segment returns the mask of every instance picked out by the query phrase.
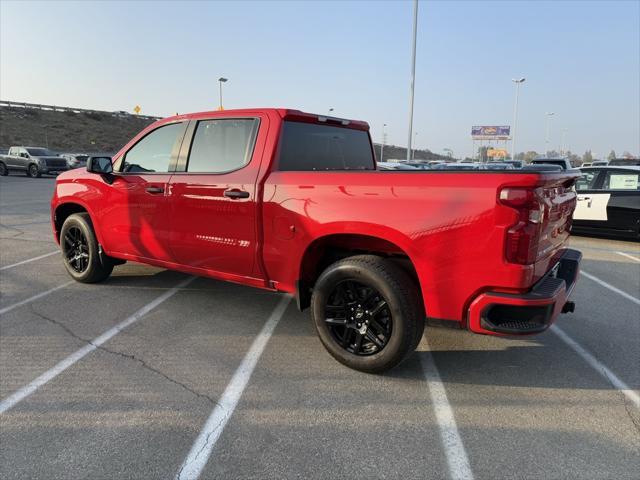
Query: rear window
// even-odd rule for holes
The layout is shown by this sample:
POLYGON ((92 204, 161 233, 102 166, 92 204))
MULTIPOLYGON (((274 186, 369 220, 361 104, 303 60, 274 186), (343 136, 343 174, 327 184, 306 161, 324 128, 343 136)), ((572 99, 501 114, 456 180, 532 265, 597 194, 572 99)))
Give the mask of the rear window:
POLYGON ((285 121, 281 138, 279 161, 278 162, 279 170, 286 171, 315 171, 338 170, 375 170, 375 165, 368 133, 364 131, 325 125, 287 121, 285 121))

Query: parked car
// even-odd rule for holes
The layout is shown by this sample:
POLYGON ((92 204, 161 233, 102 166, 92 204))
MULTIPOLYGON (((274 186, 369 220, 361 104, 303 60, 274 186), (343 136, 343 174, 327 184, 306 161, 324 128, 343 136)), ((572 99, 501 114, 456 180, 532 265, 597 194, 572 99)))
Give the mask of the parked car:
POLYGON ((612 166, 640 166, 640 159, 638 158, 618 158, 620 159, 615 159, 611 160, 608 164, 612 166))
POLYGON ((508 164, 512 165, 513 168, 522 168, 523 164, 523 161, 519 160, 504 160, 502 161, 495 161, 489 162, 487 163, 492 165, 499 164, 508 164))
POLYGON ((530 164, 537 165, 545 164, 552 165, 556 165, 560 167, 565 170, 570 170, 574 168, 571 164, 569 160, 565 158, 539 158, 531 161, 530 164))
POLYGON ((578 195, 578 202, 574 214, 573 231, 579 233, 602 233, 619 236, 640 239, 640 167, 634 166, 609 166, 603 167, 590 167, 581 169, 582 175, 575 185, 578 195))
POLYGON ((8 154, 0 157, 0 175, 6 176, 11 171, 15 171, 22 172, 31 177, 39 177, 44 174, 57 174, 69 169, 66 159, 43 147, 34 147, 12 146, 9 150, 8 154))
POLYGON ((309 309, 316 331, 329 353, 347 366, 367 372, 381 372, 398 364, 419 344, 427 315, 484 335, 524 335, 545 331, 559 314, 574 310, 569 298, 576 281, 581 253, 566 247, 577 196, 573 186, 580 172, 555 170, 451 171, 378 171, 376 167, 368 123, 285 109, 249 109, 196 113, 167 118, 148 126, 112 158, 89 158, 86 170, 76 169, 58 176, 52 200, 52 224, 66 270, 76 281, 90 283, 106 279, 117 264, 130 260, 295 295, 299 309, 309 309))
POLYGON ((609 162, 605 160, 596 160, 591 163, 591 166, 605 166, 609 164, 609 162))
POLYGON ((89 155, 85 154, 73 153, 65 153, 60 155, 63 158, 65 158, 70 169, 77 168, 82 168, 86 167, 86 163, 89 155))
POLYGON ((377 162, 377 166, 378 170, 386 170, 384 171, 393 170, 419 170, 414 166, 403 163, 397 162, 377 162))

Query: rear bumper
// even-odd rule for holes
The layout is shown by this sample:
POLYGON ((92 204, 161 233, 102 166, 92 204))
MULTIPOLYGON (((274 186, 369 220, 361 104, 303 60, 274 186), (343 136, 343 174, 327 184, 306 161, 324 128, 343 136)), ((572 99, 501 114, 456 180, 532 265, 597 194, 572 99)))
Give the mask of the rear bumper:
POLYGON ((577 280, 582 253, 576 250, 567 249, 556 265, 526 294, 513 294, 494 292, 486 292, 476 297, 469 307, 468 325, 470 330, 476 333, 495 335, 522 335, 539 333, 545 331, 554 321, 559 314, 565 311, 572 311, 573 304, 567 302, 577 280))

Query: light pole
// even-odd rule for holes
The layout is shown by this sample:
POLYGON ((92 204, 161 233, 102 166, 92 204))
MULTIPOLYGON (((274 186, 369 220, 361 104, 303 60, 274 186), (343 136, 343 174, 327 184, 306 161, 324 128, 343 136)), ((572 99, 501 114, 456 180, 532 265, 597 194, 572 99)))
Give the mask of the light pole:
POLYGON ((562 131, 561 152, 561 154, 564 158, 565 152, 565 146, 566 134, 568 130, 569 129, 564 128, 562 131))
POLYGON ((546 112, 546 137, 545 142, 546 150, 546 154, 548 157, 549 151, 550 134, 551 122, 551 117, 555 115, 555 113, 553 112, 546 112))
POLYGON ((410 82, 410 94, 409 117, 408 142, 407 149, 407 161, 411 160, 412 140, 413 113, 414 101, 415 72, 416 56, 417 23, 418 11, 418 0, 414 0, 413 36, 412 47, 412 66, 410 82))
POLYGON ((49 125, 43 125, 43 127, 45 135, 45 140, 46 148, 49 148, 48 135, 48 129, 49 125))
POLYGON ((417 138, 418 132, 414 132, 414 139, 413 146, 414 144, 413 152, 411 156, 411 160, 414 160, 415 158, 415 153, 417 149, 417 138))
POLYGON ((448 157, 451 159, 453 157, 453 153, 452 149, 448 148, 444 148, 443 151, 447 153, 448 157))
POLYGON ((386 128, 387 124, 385 122, 383 125, 383 131, 381 147, 380 152, 380 160, 381 162, 384 161, 383 158, 383 154, 384 148, 386 141, 386 128))
POLYGON ((515 151, 516 143, 517 116, 518 108, 519 88, 521 84, 525 82, 525 78, 523 77, 519 79, 512 79, 516 86, 514 109, 513 131, 512 134, 512 159, 515 160, 516 150, 515 151))
POLYGON ((227 78, 221 77, 218 79, 219 85, 219 109, 220 111, 224 110, 223 105, 222 88, 222 84, 227 82, 228 80, 227 78))

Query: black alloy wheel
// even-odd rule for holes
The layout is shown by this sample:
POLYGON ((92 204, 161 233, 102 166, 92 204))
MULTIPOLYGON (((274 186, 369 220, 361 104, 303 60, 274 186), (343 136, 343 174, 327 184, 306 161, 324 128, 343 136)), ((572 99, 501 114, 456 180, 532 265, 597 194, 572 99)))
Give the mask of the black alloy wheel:
POLYGON ((392 260, 374 255, 355 255, 335 262, 324 269, 313 286, 310 309, 313 322, 322 344, 335 359, 351 368, 370 373, 380 373, 396 366, 416 349, 424 330, 424 311, 417 282, 392 260))
POLYGON ((393 325, 393 318, 387 302, 379 291, 371 286, 351 280, 345 280, 338 283, 333 291, 328 297, 325 307, 326 316, 325 320, 332 335, 338 344, 347 351, 358 356, 366 356, 378 353, 384 349, 388 342, 392 333, 393 325))
POLYGON ((63 244, 63 251, 65 260, 71 269, 78 273, 84 273, 87 269, 89 265, 89 246, 88 241, 81 229, 73 225, 65 234, 63 244))

